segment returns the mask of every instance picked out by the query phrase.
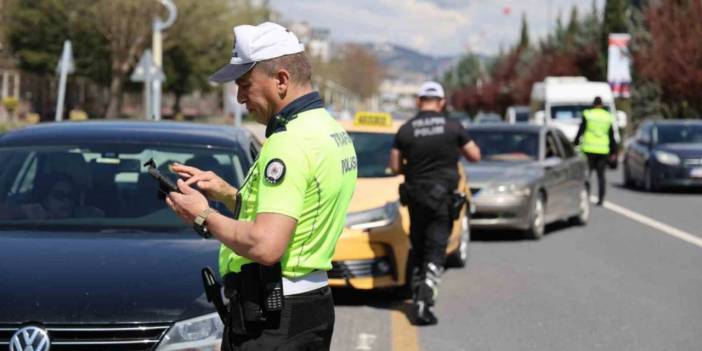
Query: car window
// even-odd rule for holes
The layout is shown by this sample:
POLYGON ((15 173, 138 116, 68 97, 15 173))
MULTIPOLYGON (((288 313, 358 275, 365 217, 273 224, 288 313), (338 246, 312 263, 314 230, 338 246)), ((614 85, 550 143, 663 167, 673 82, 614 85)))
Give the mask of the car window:
POLYGON ((515 161, 536 160, 539 156, 539 134, 532 132, 521 131, 493 130, 474 130, 470 132, 471 137, 480 148, 483 160, 502 161, 515 161))
MULTIPOLYGON (((92 230, 101 230, 111 228, 136 228, 145 230, 182 229, 186 227, 158 196, 158 184, 148 173, 144 163, 153 158, 162 173, 172 179, 178 178, 169 169, 170 164, 176 162, 215 172, 235 187, 239 187, 250 164, 240 149, 193 148, 180 146, 113 144, 92 144, 94 145, 0 148, 0 159, 5 161, 0 174, 0 229, 19 226, 29 226, 53 228, 63 225, 92 230)), ((212 202, 211 206, 224 213, 229 212, 222 204, 212 202)))
POLYGON ((390 154, 394 139, 394 134, 385 133, 348 132, 353 142, 358 161, 358 177, 388 177, 393 176, 389 168, 389 164, 390 154))
POLYGON ((635 137, 636 140, 645 143, 650 143, 651 141, 651 133, 652 125, 648 124, 647 124, 638 129, 638 130, 635 137))
POLYGON ((562 155, 566 158, 571 158, 575 156, 576 154, 572 143, 565 135, 561 130, 555 130, 555 132, 560 142, 560 145, 562 149, 562 155))
POLYGON ((546 136, 546 153, 545 158, 554 157, 563 158, 563 155, 558 146, 558 144, 552 132, 550 131, 549 131, 546 136))

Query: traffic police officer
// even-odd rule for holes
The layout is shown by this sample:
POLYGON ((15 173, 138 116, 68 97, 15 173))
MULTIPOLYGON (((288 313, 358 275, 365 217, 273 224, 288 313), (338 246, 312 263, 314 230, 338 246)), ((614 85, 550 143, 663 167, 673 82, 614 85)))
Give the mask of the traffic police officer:
POLYGON ((584 111, 582 121, 575 139, 575 145, 580 144, 580 149, 586 156, 588 160, 589 170, 590 176, 594 169, 597 173, 599 195, 597 205, 601 206, 604 201, 606 183, 605 176, 605 168, 609 162, 616 162, 618 147, 614 134, 614 128, 612 115, 604 108, 601 97, 595 97, 592 108, 584 111))
POLYGON ((210 234, 222 242, 219 259, 220 273, 224 280, 225 294, 230 300, 225 323, 223 350, 329 350, 333 330, 334 314, 333 302, 327 283, 326 271, 331 269, 331 258, 344 225, 347 209, 354 190, 357 173, 355 149, 348 135, 326 111, 319 93, 312 91, 310 66, 303 52, 303 46, 294 34, 277 24, 267 22, 257 26, 243 25, 234 28, 236 42, 231 63, 218 70, 210 79, 216 82, 236 81, 239 88, 237 99, 255 116, 257 122, 266 124, 266 141, 239 191, 213 173, 180 164, 173 165, 172 170, 188 180, 178 180, 177 185, 181 193, 171 192, 166 201, 182 219, 193 224, 199 232, 210 234), (194 184, 211 199, 223 202, 239 217, 235 220, 211 209, 205 196, 193 189, 194 184), (278 300, 281 285, 283 298, 278 300))
POLYGON ((460 176, 458 172, 458 159, 461 154, 470 161, 476 162, 480 160, 480 149, 471 139, 460 123, 446 118, 443 112, 445 104, 444 92, 441 84, 434 82, 426 82, 420 88, 416 102, 419 112, 415 117, 404 124, 397 132, 390 158, 390 168, 395 174, 404 173, 405 181, 400 190, 401 201, 409 206, 410 218, 410 237, 412 248, 413 267, 412 273, 414 323, 419 325, 436 324, 438 320, 432 311, 438 291, 438 285, 445 261, 445 254, 453 220, 450 215, 451 200, 453 192, 457 187, 460 176))

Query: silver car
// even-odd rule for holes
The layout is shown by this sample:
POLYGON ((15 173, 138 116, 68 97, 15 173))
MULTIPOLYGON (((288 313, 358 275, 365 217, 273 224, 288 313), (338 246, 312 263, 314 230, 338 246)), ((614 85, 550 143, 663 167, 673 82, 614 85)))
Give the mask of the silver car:
POLYGON ((537 239, 542 238, 546 223, 568 219, 580 225, 586 224, 589 216, 589 186, 586 161, 574 148, 572 144, 560 130, 544 126, 526 125, 493 124, 495 125, 472 125, 468 132, 480 147, 483 155, 483 161, 476 164, 464 164, 472 194, 475 211, 470 220, 471 227, 475 229, 515 229, 525 231, 530 238, 537 239))

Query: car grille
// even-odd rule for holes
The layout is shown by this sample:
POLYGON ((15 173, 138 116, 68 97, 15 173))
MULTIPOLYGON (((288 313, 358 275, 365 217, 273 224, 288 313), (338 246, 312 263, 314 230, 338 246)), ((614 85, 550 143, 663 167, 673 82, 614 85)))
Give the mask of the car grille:
POLYGON ((386 275, 394 273, 392 267, 391 261, 386 257, 367 260, 356 260, 336 261, 332 262, 332 269, 327 272, 329 278, 343 278, 366 277, 386 275))
MULTIPOLYGON (((168 329, 169 325, 136 325, 117 326, 113 325, 107 326, 50 326, 45 326, 49 336, 52 351, 78 351, 82 350, 121 351, 145 351, 154 349, 168 329)), ((0 349, 5 349, 11 337, 21 326, 6 326, 0 326, 0 349)))

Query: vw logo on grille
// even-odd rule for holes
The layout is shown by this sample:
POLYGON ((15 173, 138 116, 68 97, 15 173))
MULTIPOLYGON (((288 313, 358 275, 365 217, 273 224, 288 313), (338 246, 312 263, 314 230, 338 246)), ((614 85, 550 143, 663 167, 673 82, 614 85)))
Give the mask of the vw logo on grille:
POLYGON ((49 351, 50 345, 48 334, 45 329, 33 326, 29 326, 20 329, 10 338, 10 351, 49 351))

